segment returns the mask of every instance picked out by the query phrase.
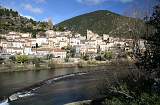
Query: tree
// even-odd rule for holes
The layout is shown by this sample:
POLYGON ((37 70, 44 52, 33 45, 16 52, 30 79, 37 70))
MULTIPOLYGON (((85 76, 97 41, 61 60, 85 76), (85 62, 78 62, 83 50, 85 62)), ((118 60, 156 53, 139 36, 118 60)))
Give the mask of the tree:
POLYGON ((103 57, 99 55, 100 56, 96 56, 95 59, 99 61, 105 61, 104 57, 103 57))
POLYGON ((2 39, 3 41, 3 39, 6 40, 6 37, 0 35, 0 44, 2 39))
POLYGON ((156 92, 156 94, 160 94, 160 58, 160 4, 158 4, 158 5, 154 7, 154 10, 152 15, 146 22, 147 25, 151 25, 155 29, 145 37, 146 42, 145 44, 146 50, 142 54, 138 46, 137 47, 135 52, 134 50, 134 55, 136 59, 136 63, 135 63, 139 70, 138 72, 139 72, 137 76, 134 74, 135 75, 131 77, 130 75, 129 79, 131 84, 129 84, 130 86, 130 88, 138 92, 136 93, 140 95, 142 92, 146 92, 150 94, 150 95, 154 93, 152 92, 156 92), (133 88, 133 86, 136 87, 136 88, 133 88), (137 87, 138 90, 136 90, 137 87))
POLYGON ((89 56, 86 54, 84 55, 82 55, 82 59, 86 61, 89 60, 89 56))
MULTIPOLYGON (((137 59, 137 64, 140 69, 143 70, 144 73, 146 73, 147 78, 153 78, 156 76, 160 77, 160 76, 157 75, 160 74, 160 68, 159 70, 160 66, 160 5, 158 5, 154 7, 154 11, 152 16, 150 18, 148 22, 147 20, 146 24, 152 25, 154 28, 154 29, 152 33, 154 34, 150 34, 150 35, 146 37, 147 42, 145 46, 146 48, 146 52, 145 50, 144 54, 139 53, 139 51, 136 52, 138 53, 135 53, 135 55, 137 59), (154 77, 153 76, 154 73, 154 77)), ((138 50, 140 49, 136 49, 138 50)))
POLYGON ((37 52, 37 48, 39 47, 37 42, 35 48, 36 46, 36 54, 37 52))
POLYGON ((75 56, 76 51, 77 50, 72 47, 70 50, 70 56, 73 57, 75 56))
POLYGON ((13 55, 14 56, 10 56, 9 59, 13 61, 13 62, 16 61, 16 57, 13 55))
POLYGON ((17 56, 16 57, 16 61, 19 63, 24 63, 28 62, 29 59, 28 56, 24 55, 19 55, 17 56))
POLYGON ((106 52, 104 54, 104 58, 110 60, 111 60, 113 55, 111 51, 106 52))
POLYGON ((31 59, 32 63, 36 66, 34 67, 39 67, 41 62, 41 59, 39 58, 35 57, 31 59))
POLYGON ((47 60, 49 60, 53 58, 53 54, 47 54, 46 57, 47 55, 47 60))
POLYGON ((36 36, 37 32, 35 31, 33 31, 32 34, 32 38, 36 38, 36 36))

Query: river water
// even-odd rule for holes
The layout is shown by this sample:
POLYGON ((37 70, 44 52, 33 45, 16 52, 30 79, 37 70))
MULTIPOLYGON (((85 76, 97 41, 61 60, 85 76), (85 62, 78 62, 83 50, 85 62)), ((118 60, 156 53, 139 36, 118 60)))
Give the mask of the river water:
POLYGON ((1 99, 6 96, 8 96, 12 94, 16 91, 23 88, 41 81, 49 78, 53 78, 57 76, 62 75, 78 72, 81 72, 99 70, 95 72, 84 73, 83 75, 78 75, 67 78, 62 79, 58 81, 46 84, 35 90, 34 91, 34 95, 32 96, 22 98, 3 105, 61 105, 72 102, 76 101, 93 99, 97 94, 98 96, 98 92, 97 88, 105 78, 113 78, 114 74, 117 73, 121 73, 125 74, 127 72, 123 71, 118 71, 106 68, 105 66, 101 66, 103 67, 98 67, 78 68, 70 68, 51 70, 31 71, 20 72, 4 73, 0 73, 0 93, 1 99))

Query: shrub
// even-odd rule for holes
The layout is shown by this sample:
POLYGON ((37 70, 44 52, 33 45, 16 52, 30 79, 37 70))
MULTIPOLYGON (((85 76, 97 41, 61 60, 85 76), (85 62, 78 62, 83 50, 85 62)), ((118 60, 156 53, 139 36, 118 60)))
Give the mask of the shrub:
POLYGON ((111 60, 113 56, 113 53, 110 51, 104 53, 104 58, 108 60, 111 60))
POLYGON ((47 60, 49 60, 53 58, 53 54, 47 54, 46 57, 47 55, 47 60))
POLYGON ((19 63, 24 63, 28 62, 29 59, 28 56, 24 55, 19 55, 16 57, 16 61, 19 63))
POLYGON ((96 56, 95 59, 95 60, 100 61, 105 61, 104 57, 100 56, 96 56))
POLYGON ((16 61, 16 57, 13 55, 14 56, 10 56, 9 59, 13 61, 16 61))
POLYGON ((82 55, 82 59, 86 61, 89 60, 89 56, 88 55, 84 55, 83 57, 82 55))
POLYGON ((36 66, 34 67, 39 67, 40 65, 41 59, 36 57, 35 57, 31 59, 32 63, 36 66))
POLYGON ((55 69, 56 62, 51 61, 48 63, 48 67, 51 69, 55 69))

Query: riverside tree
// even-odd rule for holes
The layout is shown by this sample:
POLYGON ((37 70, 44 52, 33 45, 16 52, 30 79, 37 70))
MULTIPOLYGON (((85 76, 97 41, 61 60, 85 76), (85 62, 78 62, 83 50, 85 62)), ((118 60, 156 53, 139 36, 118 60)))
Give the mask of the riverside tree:
POLYGON ((16 57, 16 61, 19 63, 24 63, 28 62, 29 59, 28 56, 24 55, 19 55, 17 56, 16 57))
POLYGON ((111 51, 106 52, 104 54, 104 58, 108 60, 111 60, 113 55, 111 51))

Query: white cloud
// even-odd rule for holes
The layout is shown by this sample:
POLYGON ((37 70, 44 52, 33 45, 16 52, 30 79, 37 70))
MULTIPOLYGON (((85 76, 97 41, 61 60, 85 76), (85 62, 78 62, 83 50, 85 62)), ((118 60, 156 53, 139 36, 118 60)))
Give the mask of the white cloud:
POLYGON ((39 13, 43 13, 43 10, 41 8, 35 7, 34 7, 30 4, 25 4, 23 5, 24 9, 25 9, 31 12, 41 14, 39 13))
POLYGON ((26 15, 24 15, 20 13, 20 15, 29 19, 37 20, 32 16, 26 15))
POLYGON ((77 2, 88 5, 98 5, 105 2, 111 1, 115 2, 119 2, 126 3, 134 1, 132 0, 77 0, 77 2))
POLYGON ((25 17, 29 19, 31 19, 35 20, 35 18, 31 16, 27 15, 22 15, 25 17))

